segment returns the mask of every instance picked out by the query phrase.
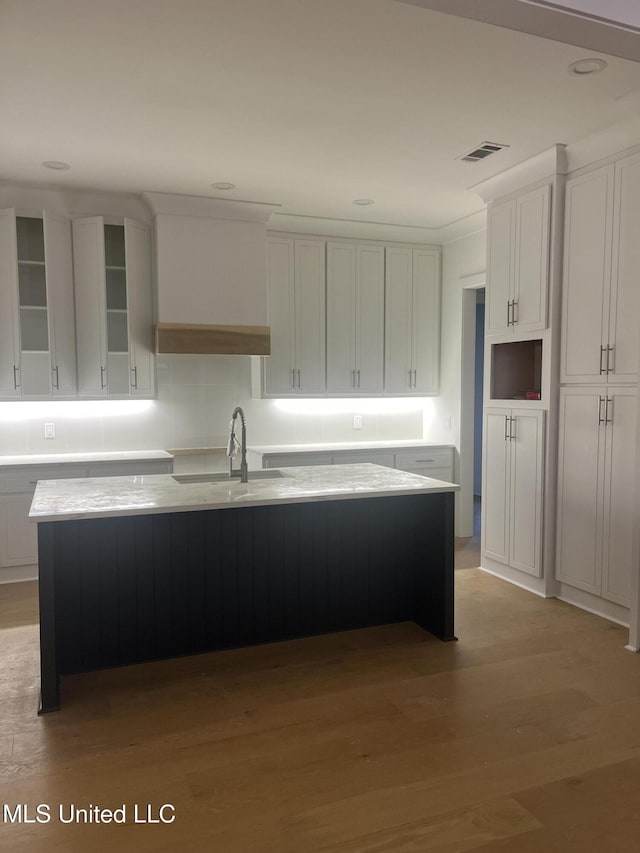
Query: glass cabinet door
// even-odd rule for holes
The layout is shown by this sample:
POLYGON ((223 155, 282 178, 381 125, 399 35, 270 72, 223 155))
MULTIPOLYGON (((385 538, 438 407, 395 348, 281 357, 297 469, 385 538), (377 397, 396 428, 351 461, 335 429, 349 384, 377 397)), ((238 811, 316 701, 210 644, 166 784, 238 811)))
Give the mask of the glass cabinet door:
POLYGON ((106 303, 107 346, 108 388, 110 394, 128 394, 130 389, 129 384, 129 344, 127 291, 125 245, 125 226, 104 224, 106 303))
POLYGON ((49 327, 43 219, 24 217, 18 216, 16 221, 19 307, 22 395, 48 394, 51 392, 49 327))

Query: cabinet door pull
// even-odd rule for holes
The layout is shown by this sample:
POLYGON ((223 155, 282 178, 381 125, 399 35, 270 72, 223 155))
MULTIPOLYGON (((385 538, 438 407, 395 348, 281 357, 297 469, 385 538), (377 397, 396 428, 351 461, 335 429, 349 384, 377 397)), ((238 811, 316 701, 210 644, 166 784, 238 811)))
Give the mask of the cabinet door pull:
POLYGON ((408 372, 408 387, 411 388, 412 386, 412 372, 411 368, 408 372))
POLYGON ((106 386, 106 368, 102 365, 100 369, 101 371, 101 389, 104 389, 106 386))
POLYGON ((137 389, 137 366, 135 366, 131 368, 130 367, 130 371, 133 375, 131 384, 134 389, 137 389))
POLYGON ((18 381, 18 376, 20 368, 18 366, 14 365, 13 367, 14 387, 16 390, 20 387, 20 383, 18 381))
POLYGON ((605 353, 606 349, 604 346, 600 346, 600 362, 599 371, 600 375, 601 375, 606 372, 606 369, 603 363, 603 357, 605 353))
POLYGON ((518 300, 513 299, 515 300, 512 300, 512 325, 515 325, 518 321, 516 317, 516 309, 518 306, 518 300))
POLYGON ((614 372, 613 360, 611 356, 614 352, 614 347, 608 346, 606 348, 607 353, 606 366, 606 373, 608 374, 614 372))
POLYGON ((297 388, 300 389, 301 385, 301 370, 299 369, 297 369, 297 388))
POLYGON ((517 418, 513 417, 509 417, 509 440, 512 440, 511 441, 516 439, 516 434, 514 428, 514 423, 516 422, 517 418))
POLYGON ((53 366, 54 379, 53 384, 56 390, 59 390, 60 386, 59 385, 59 369, 58 365, 53 366))
POLYGON ((416 461, 415 459, 415 464, 424 463, 432 463, 436 461, 433 459, 417 459, 416 461))
POLYGON ((414 369, 413 372, 413 387, 416 388, 417 386, 417 369, 414 369))
POLYGON ((291 369, 291 387, 294 388, 295 388, 295 369, 291 369))
POLYGON ((604 420, 605 425, 613 423, 613 399, 607 396, 605 399, 605 422, 604 420), (611 403, 611 417, 609 417, 609 407, 611 403))
POLYGON ((505 430, 504 439, 506 442, 509 438, 509 420, 510 420, 509 416, 505 416, 505 430))
POLYGON ((360 386, 360 369, 357 369, 356 374, 357 372, 357 387, 359 390, 360 386))
POLYGON ((598 424, 600 425, 606 422, 605 418, 602 417, 602 406, 605 401, 605 399, 600 395, 598 399, 598 424))
POLYGON ((507 301, 507 326, 511 326, 511 301, 507 301))
POLYGON ((352 384, 351 382, 352 388, 355 388, 355 369, 353 369, 351 370, 352 378, 352 384))

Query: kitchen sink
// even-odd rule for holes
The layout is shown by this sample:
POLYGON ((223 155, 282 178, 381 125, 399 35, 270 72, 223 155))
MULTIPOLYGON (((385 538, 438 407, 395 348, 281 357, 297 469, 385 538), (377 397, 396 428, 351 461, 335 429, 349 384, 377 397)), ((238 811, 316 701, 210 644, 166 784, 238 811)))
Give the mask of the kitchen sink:
MULTIPOLYGON (((239 477, 230 477, 228 473, 191 473, 193 474, 171 475, 176 482, 183 484, 196 483, 217 483, 221 482, 236 483, 240 482, 239 477)), ((284 476, 280 470, 258 470, 256 471, 249 471, 248 477, 250 482, 254 480, 273 479, 281 478, 284 476)))

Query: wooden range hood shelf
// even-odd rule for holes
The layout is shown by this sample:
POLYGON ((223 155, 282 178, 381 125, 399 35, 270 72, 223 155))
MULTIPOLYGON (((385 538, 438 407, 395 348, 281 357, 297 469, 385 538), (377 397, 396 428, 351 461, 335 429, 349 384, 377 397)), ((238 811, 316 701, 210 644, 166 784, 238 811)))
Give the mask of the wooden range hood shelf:
POLYGON ((156 327, 156 352, 161 353, 206 354, 257 355, 270 356, 270 328, 265 326, 180 324, 159 323, 156 327))

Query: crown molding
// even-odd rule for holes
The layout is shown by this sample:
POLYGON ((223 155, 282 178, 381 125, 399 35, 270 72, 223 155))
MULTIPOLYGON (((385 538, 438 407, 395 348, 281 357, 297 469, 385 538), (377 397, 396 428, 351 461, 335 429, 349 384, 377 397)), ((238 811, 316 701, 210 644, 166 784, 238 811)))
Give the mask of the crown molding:
POLYGON ((562 144, 555 144, 549 149, 501 172, 479 183, 468 188, 477 193, 487 204, 499 198, 543 179, 568 172, 566 146, 562 144))
POLYGON ((170 215, 245 221, 266 223, 272 215, 281 205, 275 204, 231 199, 159 193, 153 192, 143 192, 142 196, 150 207, 154 215, 170 215))

